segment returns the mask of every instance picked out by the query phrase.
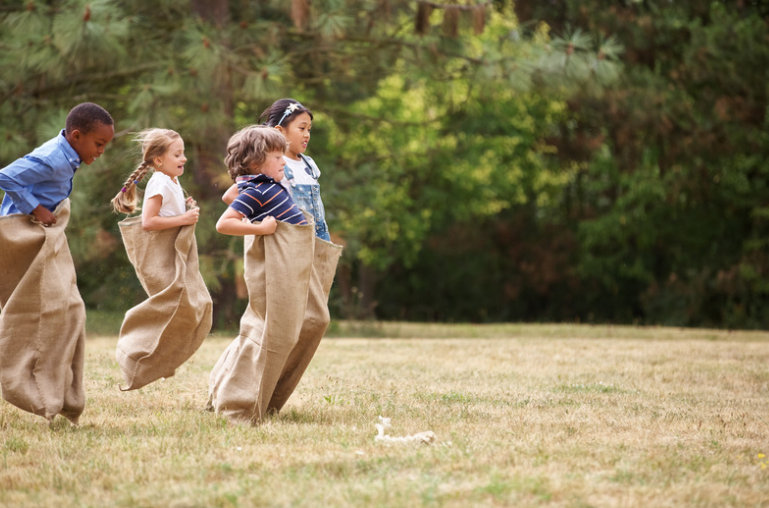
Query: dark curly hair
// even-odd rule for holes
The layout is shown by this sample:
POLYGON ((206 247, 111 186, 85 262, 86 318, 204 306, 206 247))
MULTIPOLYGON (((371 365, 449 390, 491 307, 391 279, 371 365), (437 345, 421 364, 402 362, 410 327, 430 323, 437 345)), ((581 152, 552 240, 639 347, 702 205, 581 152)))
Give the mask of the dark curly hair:
POLYGON ((94 130, 97 123, 108 125, 114 125, 114 122, 110 114, 102 107, 94 103, 88 102, 76 105, 67 115, 65 127, 68 135, 74 130, 79 130, 81 133, 86 134, 94 130))

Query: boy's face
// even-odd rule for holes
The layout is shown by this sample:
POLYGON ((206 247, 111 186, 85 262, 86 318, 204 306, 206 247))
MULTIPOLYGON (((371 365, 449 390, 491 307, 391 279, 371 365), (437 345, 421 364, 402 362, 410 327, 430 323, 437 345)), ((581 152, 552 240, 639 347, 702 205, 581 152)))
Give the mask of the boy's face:
POLYGON ((283 152, 278 151, 267 152, 265 161, 258 170, 261 173, 271 178, 277 182, 282 181, 284 174, 284 168, 285 162, 283 158, 283 152))
POLYGON ((96 122, 92 131, 84 134, 81 130, 75 129, 66 137, 72 147, 78 154, 83 164, 89 165, 104 152, 106 146, 112 139, 114 135, 114 126, 96 122))

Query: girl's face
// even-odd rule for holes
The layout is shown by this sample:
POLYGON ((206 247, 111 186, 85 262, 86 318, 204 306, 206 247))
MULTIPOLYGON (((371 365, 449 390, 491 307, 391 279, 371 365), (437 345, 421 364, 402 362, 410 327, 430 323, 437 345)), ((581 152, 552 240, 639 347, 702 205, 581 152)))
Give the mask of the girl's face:
POLYGON ((178 138, 171 144, 166 152, 161 156, 154 159, 156 169, 174 179, 184 173, 184 164, 187 160, 184 154, 184 143, 182 139, 178 138))
POLYGON ((306 111, 297 115, 289 117, 291 121, 287 126, 277 126, 276 128, 283 133, 289 144, 286 153, 286 155, 293 159, 298 160, 300 154, 304 153, 309 142, 312 123, 311 117, 306 111))

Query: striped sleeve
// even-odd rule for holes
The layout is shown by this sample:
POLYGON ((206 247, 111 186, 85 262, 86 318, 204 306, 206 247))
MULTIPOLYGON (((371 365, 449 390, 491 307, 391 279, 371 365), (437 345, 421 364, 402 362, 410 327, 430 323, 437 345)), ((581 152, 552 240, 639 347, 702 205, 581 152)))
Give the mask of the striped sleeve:
POLYGON ((308 224, 306 219, 289 194, 281 185, 270 182, 264 182, 243 190, 230 207, 252 222, 261 221, 267 216, 271 216, 283 222, 300 225, 308 224))

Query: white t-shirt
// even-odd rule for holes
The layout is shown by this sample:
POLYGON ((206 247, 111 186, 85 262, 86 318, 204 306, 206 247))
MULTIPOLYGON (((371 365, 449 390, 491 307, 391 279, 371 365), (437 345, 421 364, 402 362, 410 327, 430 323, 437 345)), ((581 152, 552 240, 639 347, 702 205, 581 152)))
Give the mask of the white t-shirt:
POLYGON ((174 182, 171 177, 159 171, 155 171, 147 184, 144 195, 144 206, 148 199, 158 195, 162 196, 162 205, 159 212, 159 216, 164 217, 169 217, 181 215, 186 212, 185 200, 183 190, 178 182, 174 182))
POLYGON ((284 155, 283 157, 285 162, 289 167, 293 173, 295 183, 300 185, 304 184, 307 185, 316 184, 318 181, 306 172, 308 168, 304 160, 295 160, 284 155))

